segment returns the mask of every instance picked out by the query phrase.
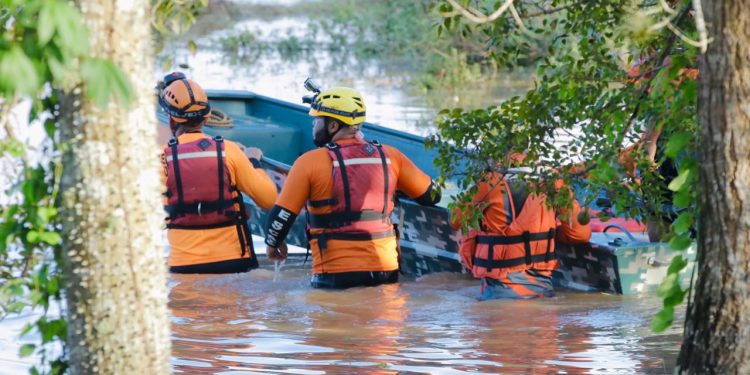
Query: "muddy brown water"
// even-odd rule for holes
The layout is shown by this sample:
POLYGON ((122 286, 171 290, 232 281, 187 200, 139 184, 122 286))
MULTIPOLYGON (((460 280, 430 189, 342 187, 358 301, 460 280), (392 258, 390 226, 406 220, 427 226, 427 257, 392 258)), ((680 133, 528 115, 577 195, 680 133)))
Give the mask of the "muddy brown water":
POLYGON ((402 280, 399 284, 339 291, 316 290, 309 287, 309 264, 301 266, 301 258, 293 258, 275 282, 272 264, 264 263, 261 269, 238 275, 171 275, 169 300, 172 313, 173 363, 175 373, 261 374, 266 373, 315 374, 454 374, 478 373, 495 374, 577 374, 581 373, 638 374, 671 374, 679 347, 681 327, 674 327, 663 334, 653 334, 649 328, 650 320, 661 304, 655 297, 629 297, 559 291, 553 299, 477 302, 478 284, 465 275, 446 273, 428 275, 416 280, 402 280))

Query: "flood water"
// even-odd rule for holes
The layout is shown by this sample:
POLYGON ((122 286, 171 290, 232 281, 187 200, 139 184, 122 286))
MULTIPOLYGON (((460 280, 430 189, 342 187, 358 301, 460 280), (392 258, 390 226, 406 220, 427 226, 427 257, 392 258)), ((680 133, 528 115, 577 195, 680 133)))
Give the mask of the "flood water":
MULTIPOLYGON (((650 332, 650 320, 662 304, 655 296, 630 297, 563 292, 547 300, 477 302, 479 284, 463 275, 443 273, 386 286, 335 291, 315 290, 309 287, 310 269, 298 266, 283 269, 281 279, 275 282, 272 264, 246 274, 221 276, 171 275, 170 307, 173 315, 173 364, 175 372, 234 374, 284 373, 297 374, 367 374, 560 373, 671 374, 681 341, 680 323, 661 335, 650 332)), ((362 92, 368 107, 368 121, 422 135, 434 130, 432 118, 441 108, 459 106, 476 108, 499 103, 514 95, 522 94, 532 83, 527 72, 500 73, 482 83, 457 89, 416 92, 406 82, 412 71, 381 61, 362 62, 316 52, 294 59, 285 59, 273 52, 248 59, 234 57, 203 42, 194 56, 174 47, 174 64, 183 63, 196 80, 211 88, 243 89, 295 102, 306 93, 300 83, 311 75, 324 85, 352 85, 362 92)), ((286 16, 284 8, 296 2, 284 1, 274 18, 237 20, 209 33, 205 40, 248 30, 262 38, 272 39, 301 32, 308 20, 286 16)), ((273 1, 244 0, 235 6, 274 5, 273 1)), ((232 7, 215 7, 213 12, 225 12, 232 7)), ((676 322, 683 317, 680 309, 676 322)))
POLYGON ((477 302, 478 284, 464 275, 445 273, 429 275, 417 280, 405 280, 396 285, 333 291, 316 290, 309 287, 309 267, 302 267, 300 257, 290 260, 298 266, 282 269, 280 279, 275 282, 272 264, 243 275, 171 275, 170 307, 172 311, 173 365, 176 373, 260 374, 266 373, 315 374, 450 374, 480 373, 525 374, 587 373, 632 374, 671 374, 678 349, 681 329, 674 327, 664 334, 654 335, 648 328, 651 316, 658 310, 659 301, 655 299, 566 292, 559 291, 553 299, 477 302))

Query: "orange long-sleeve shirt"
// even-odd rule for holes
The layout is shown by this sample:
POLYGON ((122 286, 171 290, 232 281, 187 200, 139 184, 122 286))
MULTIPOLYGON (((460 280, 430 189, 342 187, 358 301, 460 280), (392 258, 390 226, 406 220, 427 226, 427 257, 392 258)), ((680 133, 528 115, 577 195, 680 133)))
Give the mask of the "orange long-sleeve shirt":
MULTIPOLYGON (((188 230, 182 229, 169 229, 168 234, 170 252, 168 262, 169 266, 178 266, 209 263, 241 258, 241 249, 236 226, 211 229, 188 230)), ((235 143, 225 140, 225 162, 232 184, 252 199, 263 209, 271 208, 277 196, 276 186, 263 169, 255 169, 241 149, 235 143)), ((186 143, 210 137, 202 133, 184 133, 177 138, 180 143, 186 143)), ((162 160, 165 182, 168 172, 165 154, 162 154, 162 160)))
MULTIPOLYGON (((398 268, 398 261, 396 249, 397 240, 393 237, 364 241, 328 240, 325 257, 321 257, 316 239, 311 240, 314 273, 332 273, 362 271, 390 271, 398 268)), ((334 186, 332 175, 334 166, 326 148, 320 148, 307 152, 298 158, 291 169, 276 204, 281 207, 295 214, 299 214, 306 201, 332 198, 334 186)), ((419 197, 427 191, 430 185, 431 179, 398 150, 386 145, 382 145, 391 161, 390 166, 396 178, 398 190, 413 198, 419 197)), ((310 207, 311 214, 324 214, 332 212, 332 207, 310 207)), ((352 138, 337 141, 338 144, 346 144, 360 141, 352 138)))

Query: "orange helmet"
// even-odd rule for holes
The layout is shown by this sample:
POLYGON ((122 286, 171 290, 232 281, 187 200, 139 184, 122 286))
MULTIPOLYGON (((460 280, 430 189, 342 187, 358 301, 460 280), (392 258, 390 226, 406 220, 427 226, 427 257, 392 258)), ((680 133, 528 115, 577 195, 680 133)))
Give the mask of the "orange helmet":
POLYGON ((211 110, 206 93, 198 84, 193 81, 186 79, 184 74, 175 72, 165 76, 159 95, 159 104, 168 115, 176 122, 181 123, 192 119, 205 118, 209 116, 211 110))

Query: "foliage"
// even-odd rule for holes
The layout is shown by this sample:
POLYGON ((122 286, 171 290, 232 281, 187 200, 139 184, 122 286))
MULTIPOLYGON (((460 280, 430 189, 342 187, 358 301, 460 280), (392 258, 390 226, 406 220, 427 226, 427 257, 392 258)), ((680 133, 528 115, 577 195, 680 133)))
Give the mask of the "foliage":
MULTIPOLYGON (((427 143, 440 151, 436 163, 441 171, 440 184, 454 179, 461 191, 452 207, 469 203, 471 189, 489 169, 503 174, 512 166, 508 157, 511 153, 525 153, 524 165, 534 170, 520 177, 564 182, 568 186, 578 187, 577 196, 585 210, 597 208, 602 219, 615 215, 634 218, 662 226, 663 237, 678 251, 690 247, 696 213, 697 167, 695 153, 697 130, 696 107, 696 50, 668 29, 655 27, 657 20, 666 19, 689 34, 694 33, 690 13, 691 1, 668 2, 674 9, 666 10, 658 1, 615 1, 529 0, 513 2, 527 30, 523 31, 509 13, 490 23, 471 25, 446 2, 439 7, 445 18, 440 28, 461 33, 482 33, 488 46, 487 56, 502 66, 514 66, 527 62, 531 55, 539 58, 534 87, 523 96, 513 98, 496 107, 470 111, 459 108, 440 112, 437 133, 427 143), (603 190, 611 203, 609 208, 598 207, 603 190), (538 53, 539 46, 546 46, 546 51, 538 53)), ((672 322, 674 306, 683 301, 686 293, 679 285, 677 274, 686 264, 684 257, 676 257, 658 293, 664 300, 664 309, 654 318, 653 329, 662 331, 672 322)), ((561 208, 572 204, 567 194, 560 194, 553 183, 535 184, 537 191, 548 194, 552 207, 561 208)), ((489 14, 501 5, 462 1, 489 14)), ((473 210, 463 225, 476 224, 481 210, 473 210)))
MULTIPOLYGON (((87 29, 80 13, 70 2, 62 0, 0 0, 0 23, 3 27, 0 47, 0 121, 6 134, 0 142, 0 155, 15 167, 3 172, 12 183, 0 195, 0 307, 0 320, 9 314, 28 314, 41 308, 42 315, 23 329, 22 336, 36 329, 41 336, 40 342, 22 346, 19 355, 23 357, 36 354, 42 362, 31 369, 32 373, 62 374, 67 371, 65 344, 67 324, 62 315, 49 306, 60 305, 63 291, 61 242, 59 218, 57 212, 58 184, 62 169, 59 151, 66 146, 57 143, 57 120, 61 115, 57 101, 59 90, 76 90, 82 87, 85 98, 103 106, 114 99, 127 106, 133 94, 129 80, 111 61, 90 55, 87 29), (32 151, 14 131, 25 124, 11 122, 12 112, 28 119, 28 124, 43 123, 47 137, 39 162, 32 162, 32 151), (22 113, 22 102, 30 104, 29 113, 22 113)), ((158 1, 156 25, 160 25, 166 11, 176 12, 183 6, 195 11, 193 2, 175 1, 158 1)))

